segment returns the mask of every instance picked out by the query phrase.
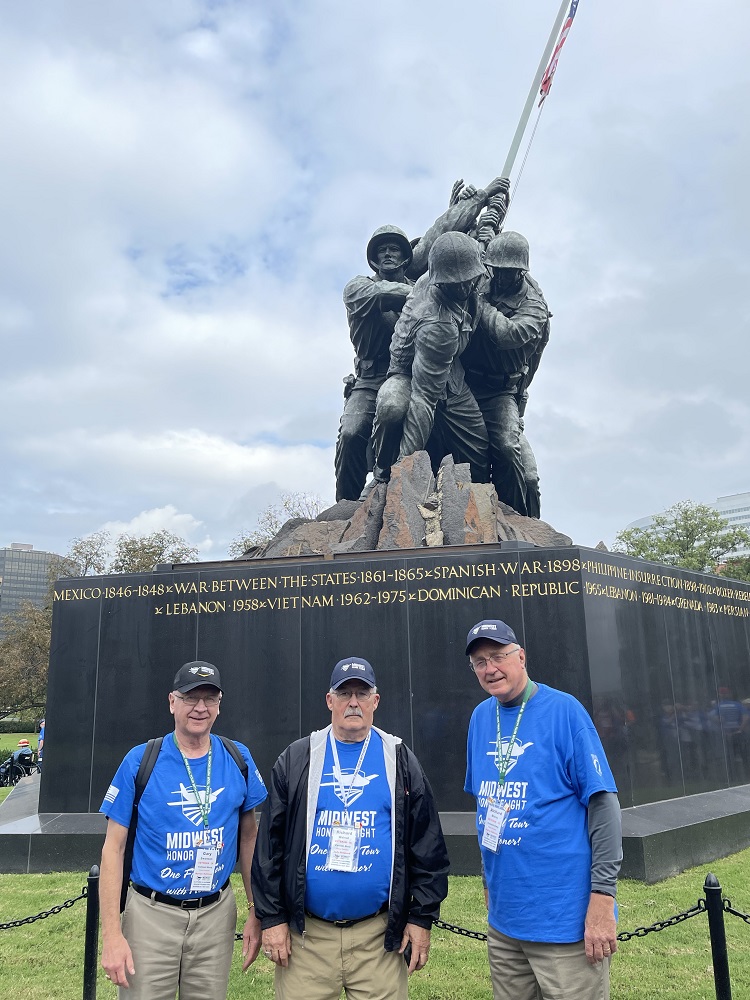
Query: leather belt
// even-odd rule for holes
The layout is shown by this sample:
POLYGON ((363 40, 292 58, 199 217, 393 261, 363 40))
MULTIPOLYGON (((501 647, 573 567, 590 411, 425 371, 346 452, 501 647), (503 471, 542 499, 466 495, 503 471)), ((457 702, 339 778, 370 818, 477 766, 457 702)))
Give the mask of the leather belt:
POLYGON ((229 886, 230 881, 228 878, 219 891, 208 895, 191 899, 180 899, 152 890, 147 887, 131 883, 133 890, 141 895, 157 902, 178 907, 189 910, 202 908, 211 905, 219 900, 223 891, 229 886))
POLYGON ((374 913, 364 916, 352 919, 336 920, 330 920, 319 916, 305 909, 305 915, 314 918, 341 928, 347 928, 370 919, 380 914, 387 912, 388 908, 387 902, 382 905, 380 909, 374 913))

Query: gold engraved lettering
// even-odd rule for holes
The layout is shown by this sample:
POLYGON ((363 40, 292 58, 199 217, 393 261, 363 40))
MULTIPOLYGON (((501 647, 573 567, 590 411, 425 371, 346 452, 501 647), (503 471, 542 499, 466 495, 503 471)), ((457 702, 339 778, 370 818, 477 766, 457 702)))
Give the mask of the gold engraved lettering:
POLYGON ((559 596, 576 595, 580 593, 579 582, 575 581, 566 581, 522 584, 512 586, 513 596, 529 597, 542 596, 559 596))
POLYGON ((502 588, 498 586, 475 586, 466 588, 458 588, 452 587, 445 589, 441 588, 419 589, 416 595, 418 602, 448 601, 485 598, 502 596, 502 588))
POLYGON ((166 605, 166 612, 167 616, 171 616, 197 614, 211 614, 226 611, 226 602, 221 600, 214 600, 206 602, 177 602, 166 605))
MULTIPOLYGON (((484 577, 496 574, 496 567, 492 564, 483 563, 485 564, 472 564, 463 566, 441 565, 434 567, 432 571, 428 571, 423 575, 428 576, 431 575, 438 579, 469 578, 484 577)), ((401 577, 411 579, 422 579, 422 574, 418 568, 415 572, 419 574, 415 577, 413 576, 401 577)))
POLYGON ((285 610, 297 608, 299 603, 299 596, 289 596, 285 597, 268 598, 263 604, 267 604, 271 610, 285 610))
POLYGON ((315 595, 311 597, 302 596, 302 607, 333 607, 333 595, 325 595, 321 596, 315 595))
POLYGON ((616 600, 623 600, 633 602, 638 602, 639 598, 639 594, 637 590, 617 586, 613 584, 601 584, 597 582, 585 581, 585 594, 590 595, 604 597, 616 600))
POLYGON ((521 565, 521 573, 542 574, 545 572, 540 561, 535 560, 530 563, 525 561, 521 565))
POLYGON ((83 601, 100 599, 102 596, 102 589, 98 587, 86 587, 82 588, 67 588, 61 591, 53 591, 53 601, 83 601))
POLYGON ((518 570, 518 565, 517 561, 512 563, 499 563, 500 567, 504 572, 506 576, 510 574, 516 574, 518 570))

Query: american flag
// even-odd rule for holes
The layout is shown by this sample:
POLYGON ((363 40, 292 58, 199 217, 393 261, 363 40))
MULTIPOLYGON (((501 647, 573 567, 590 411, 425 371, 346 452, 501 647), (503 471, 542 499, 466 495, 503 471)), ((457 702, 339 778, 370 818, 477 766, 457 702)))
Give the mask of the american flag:
POLYGON ((576 13, 579 0, 572 0, 567 18, 562 28, 557 44, 555 48, 550 62, 546 69, 541 82, 540 89, 541 98, 539 102, 540 107, 548 95, 551 88, 553 78, 556 71, 560 53, 570 30, 576 13))

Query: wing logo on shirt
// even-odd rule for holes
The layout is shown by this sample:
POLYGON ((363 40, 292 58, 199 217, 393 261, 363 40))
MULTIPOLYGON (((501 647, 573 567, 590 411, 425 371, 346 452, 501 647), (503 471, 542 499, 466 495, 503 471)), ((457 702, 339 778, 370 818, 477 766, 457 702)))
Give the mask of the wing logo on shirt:
MULTIPOLYGON (((533 742, 522 743, 517 737, 514 741, 506 772, 506 777, 518 762, 518 760, 529 747, 533 746, 533 742)), ((508 752, 510 741, 507 739, 502 739, 499 755, 498 752, 497 741, 490 741, 490 745, 491 749, 487 751, 487 756, 493 757, 498 768, 500 767, 508 752)))
POLYGON ((361 773, 357 775, 352 783, 353 769, 342 769, 334 765, 332 771, 325 774, 323 778, 332 778, 328 781, 322 780, 319 787, 333 787, 335 794, 347 807, 357 801, 363 794, 365 787, 378 776, 377 772, 371 775, 361 773))
MULTIPOLYGON (((181 807, 183 815, 192 823, 197 826, 202 822, 202 818, 201 809, 198 803, 195 792, 187 788, 184 784, 180 783, 180 789, 172 794, 179 794, 179 799, 167 803, 168 806, 177 807, 181 807)), ((217 797, 226 789, 222 787, 211 793, 209 797, 208 812, 210 813, 212 804, 216 801, 217 797)), ((205 795, 205 789, 203 791, 205 795)))

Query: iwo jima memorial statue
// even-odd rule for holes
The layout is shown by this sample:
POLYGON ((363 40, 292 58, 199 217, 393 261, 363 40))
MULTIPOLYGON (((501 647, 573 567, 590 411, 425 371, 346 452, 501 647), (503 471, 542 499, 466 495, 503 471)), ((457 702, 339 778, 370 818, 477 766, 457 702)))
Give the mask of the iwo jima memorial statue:
MULTIPOLYGON (((570 692, 586 705, 594 720, 617 781, 623 813, 624 875, 651 881, 750 844, 750 735, 736 723, 738 705, 750 695, 750 585, 582 547, 541 520, 539 475, 523 422, 531 384, 549 340, 551 314, 530 265, 533 258, 524 235, 505 228, 511 166, 524 128, 523 117, 501 176, 482 189, 456 182, 447 208, 419 240, 388 223, 375 229, 364 251, 371 273, 349 280, 343 293, 356 370, 345 381, 345 401, 335 453, 336 504, 313 519, 290 519, 270 542, 233 561, 161 566, 154 573, 59 581, 55 587, 44 774, 13 791, 0 816, 2 871, 82 870, 98 860, 105 824, 97 811, 116 767, 129 747, 170 729, 165 695, 177 666, 195 658, 219 664, 227 692, 218 729, 248 743, 266 780, 277 755, 293 740, 327 724, 324 692, 334 663, 356 653, 372 662, 384 697, 378 725, 405 738, 426 769, 440 811, 454 873, 475 873, 479 865, 473 800, 463 792, 467 720, 482 694, 468 671, 463 640, 475 621, 498 618, 511 624, 526 650, 531 677, 570 692)), ((560 18, 527 100, 553 72, 563 35, 549 64, 560 18)))

